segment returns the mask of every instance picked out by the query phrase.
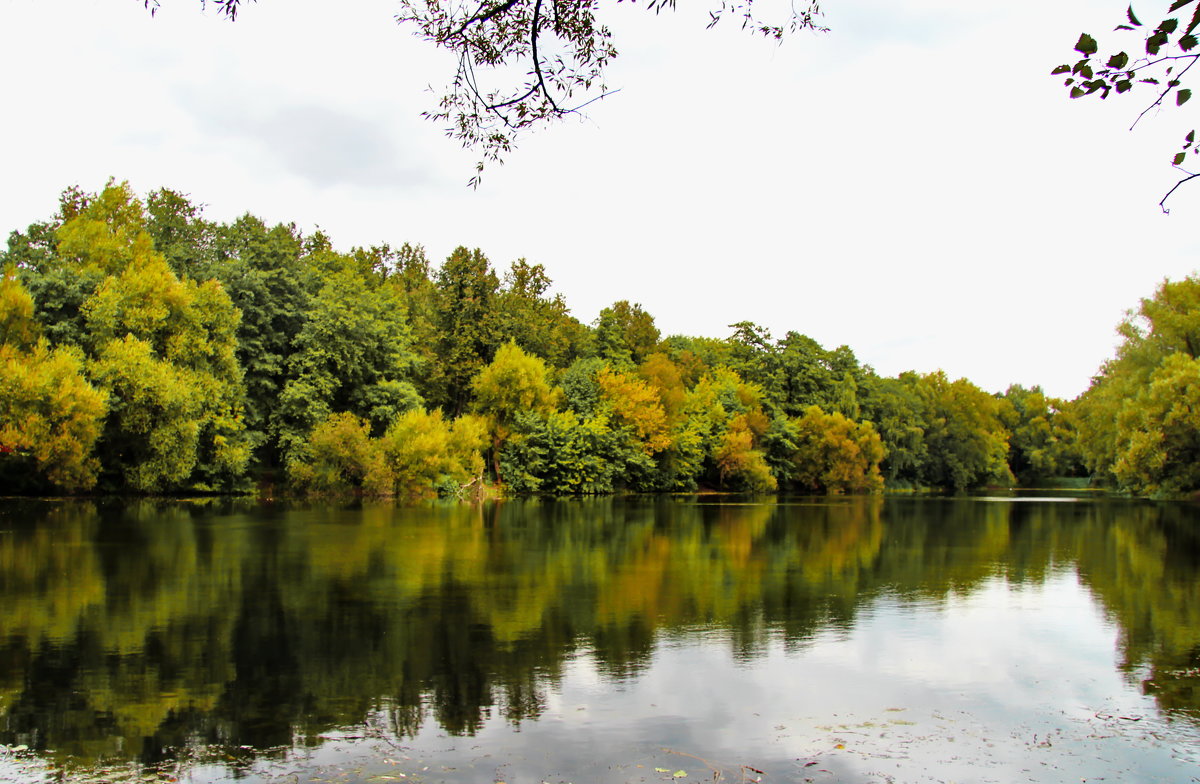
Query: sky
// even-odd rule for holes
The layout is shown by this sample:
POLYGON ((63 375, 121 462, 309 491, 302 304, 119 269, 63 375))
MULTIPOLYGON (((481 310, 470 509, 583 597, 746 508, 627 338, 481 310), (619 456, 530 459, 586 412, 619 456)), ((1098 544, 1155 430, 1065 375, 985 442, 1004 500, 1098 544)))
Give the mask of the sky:
MULTIPOLYGON (((600 13, 620 53, 606 80, 617 92, 577 117, 524 137, 502 167, 489 167, 478 190, 466 187, 476 159, 421 116, 451 76, 454 62, 394 22, 395 1, 258 0, 232 24, 196 0, 165 0, 153 19, 137 0, 0 0, 0 72, 6 100, 0 139, 0 233, 52 216, 61 190, 74 184, 95 192, 110 178, 128 181, 141 194, 163 186, 187 194, 215 221, 247 213, 331 235, 335 247, 419 243, 437 264, 459 245, 481 249, 501 272, 518 257, 542 265, 577 317, 590 323, 606 305, 626 298, 651 312, 662 333, 727 337, 732 323, 751 320, 779 337, 794 329, 831 348, 844 344, 883 375, 941 370, 997 393, 1015 382, 1070 399, 1081 393, 1117 344, 1116 325, 1165 278, 1179 279, 1200 269, 1200 238, 1190 229, 1200 214, 1200 185, 1176 193, 1165 216, 1157 204, 1178 177, 1168 164, 1189 127, 1187 112, 1170 106, 1129 130, 1149 95, 1071 102, 1051 68, 1070 59, 1080 31, 1119 47, 1125 0, 1072 0, 965 3, 960 0, 826 0, 824 33, 802 32, 778 44, 748 35, 731 22, 706 31, 708 0, 683 0, 676 11, 653 14, 641 4, 605 2, 600 13)), ((1143 1, 1136 8, 1146 20, 1167 3, 1143 1)), ((766 13, 783 0, 757 0, 766 13)))

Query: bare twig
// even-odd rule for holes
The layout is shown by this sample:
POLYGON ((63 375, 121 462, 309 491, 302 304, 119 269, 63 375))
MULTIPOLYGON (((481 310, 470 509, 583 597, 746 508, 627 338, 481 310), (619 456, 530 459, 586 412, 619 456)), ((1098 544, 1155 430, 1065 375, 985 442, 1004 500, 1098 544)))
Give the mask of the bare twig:
POLYGON ((1175 191, 1177 189, 1182 185, 1200 176, 1200 173, 1195 174, 1190 174, 1176 183, 1158 203, 1164 214, 1170 214, 1170 210, 1165 205, 1165 203, 1175 191))

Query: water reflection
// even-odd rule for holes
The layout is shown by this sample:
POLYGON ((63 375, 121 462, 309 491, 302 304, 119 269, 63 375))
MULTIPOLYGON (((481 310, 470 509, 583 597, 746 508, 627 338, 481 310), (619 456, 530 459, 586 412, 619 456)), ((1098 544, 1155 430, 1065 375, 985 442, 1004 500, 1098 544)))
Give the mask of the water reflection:
MULTIPOLYGON (((329 733, 354 727, 370 735, 409 740, 433 732, 468 738, 516 726, 569 750, 583 737, 641 726, 641 736, 705 746, 734 731, 730 712, 748 713, 772 700, 770 683, 813 697, 810 727, 853 726, 832 715, 877 711, 882 692, 902 706, 929 706, 928 690, 972 690, 976 717, 1011 718, 1036 701, 1106 717, 1093 688, 1078 685, 1114 677, 1152 697, 1165 720, 1200 723, 1200 538, 1195 507, 1122 501, 1027 503, 1004 499, 855 499, 736 504, 675 499, 536 502, 467 506, 317 508, 249 505, 226 501, 165 504, 0 502, 0 744, 25 744, 56 764, 79 767, 132 761, 146 765, 184 758, 242 764, 326 746, 329 733), (1056 668, 1073 670, 1061 684, 1046 680, 1056 668), (563 704, 572 700, 584 704, 578 718, 563 704)), ((746 730, 741 745, 778 743, 770 733, 746 730)))

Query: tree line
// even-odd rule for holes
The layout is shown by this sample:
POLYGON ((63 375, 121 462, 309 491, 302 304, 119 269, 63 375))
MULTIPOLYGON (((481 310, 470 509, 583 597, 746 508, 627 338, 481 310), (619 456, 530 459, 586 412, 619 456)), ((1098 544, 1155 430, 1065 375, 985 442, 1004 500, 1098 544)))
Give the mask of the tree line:
POLYGON ((335 249, 329 237, 246 215, 226 224, 210 221, 183 195, 163 188, 141 199, 124 183, 111 182, 97 194, 68 188, 54 217, 11 233, 0 267, 0 484, 19 492, 276 492, 354 493, 410 498, 488 493, 569 495, 620 492, 746 491, 873 492, 887 487, 962 489, 1086 476, 1137 492, 1183 493, 1200 487, 1200 424, 1192 413, 1200 403, 1200 280, 1167 282, 1121 327, 1126 342, 1084 395, 1070 403, 1015 384, 998 396, 939 372, 882 377, 845 346, 829 349, 797 331, 777 339, 752 321, 733 324, 728 338, 663 336, 645 308, 626 300, 615 302, 588 325, 573 316, 542 265, 519 259, 500 272, 481 251, 459 247, 436 267, 418 245, 335 249))

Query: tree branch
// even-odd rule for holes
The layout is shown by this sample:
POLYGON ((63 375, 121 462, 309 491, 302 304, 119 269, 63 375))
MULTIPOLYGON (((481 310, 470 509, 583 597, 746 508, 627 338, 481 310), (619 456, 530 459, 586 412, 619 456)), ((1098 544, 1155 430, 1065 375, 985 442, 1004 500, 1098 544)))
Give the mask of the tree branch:
POLYGON ((544 76, 542 72, 538 51, 539 19, 543 0, 535 0, 531 30, 531 54, 537 79, 537 86, 550 104, 555 113, 562 113, 546 86, 544 76))
POLYGON ((1162 209, 1163 213, 1169 215, 1170 211, 1165 205, 1165 203, 1175 191, 1177 188, 1195 178, 1200 177, 1200 173, 1195 174, 1191 174, 1177 182, 1167 193, 1159 203, 1160 208, 1162 209))
POLYGON ((1191 62, 1173 79, 1168 81, 1168 86, 1163 90, 1155 101, 1141 112, 1130 127, 1132 131, 1149 111, 1161 105, 1166 96, 1177 87, 1182 78, 1196 63, 1200 58, 1200 54, 1192 55, 1165 58, 1161 58, 1158 62, 1165 60, 1186 59, 1190 58, 1191 62), (1170 81, 1175 81, 1177 84, 1171 85, 1170 81))
POLYGON ((506 0, 506 2, 500 3, 493 7, 485 13, 480 13, 487 4, 481 4, 480 10, 464 21, 457 31, 447 34, 438 41, 442 43, 463 34, 467 28, 473 24, 484 22, 494 17, 504 13, 516 6, 522 0, 506 0))

